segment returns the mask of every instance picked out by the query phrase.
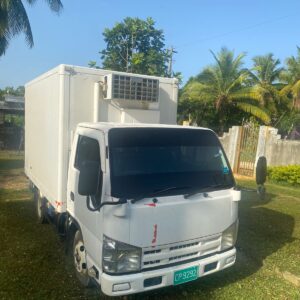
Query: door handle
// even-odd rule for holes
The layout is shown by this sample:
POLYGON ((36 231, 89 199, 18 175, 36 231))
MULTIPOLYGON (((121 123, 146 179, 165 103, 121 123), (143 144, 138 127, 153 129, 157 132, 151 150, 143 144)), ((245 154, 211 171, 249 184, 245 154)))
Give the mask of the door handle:
POLYGON ((75 197, 73 192, 70 192, 70 198, 73 202, 75 197))

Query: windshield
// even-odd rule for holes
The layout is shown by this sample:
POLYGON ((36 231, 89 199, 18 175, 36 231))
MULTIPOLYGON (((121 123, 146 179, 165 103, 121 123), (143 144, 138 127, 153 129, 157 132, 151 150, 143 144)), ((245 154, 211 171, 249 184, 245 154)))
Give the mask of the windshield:
POLYGON ((209 186, 220 186, 232 187, 234 183, 232 174, 227 160, 217 137, 212 131, 199 129, 165 128, 114 128, 109 131, 109 146, 111 181, 111 195, 115 197, 134 198, 142 195, 149 196, 163 189, 162 196, 181 194, 193 192, 209 186))

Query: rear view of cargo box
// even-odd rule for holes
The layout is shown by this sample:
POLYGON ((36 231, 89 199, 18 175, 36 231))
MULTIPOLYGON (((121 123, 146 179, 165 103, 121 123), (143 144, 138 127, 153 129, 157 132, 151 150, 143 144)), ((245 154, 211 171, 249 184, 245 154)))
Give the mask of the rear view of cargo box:
POLYGON ((60 189, 61 188, 63 156, 62 149, 65 145, 63 139, 67 137, 67 127, 68 113, 63 109, 68 106, 66 105, 63 93, 65 75, 60 74, 60 67, 52 70, 26 85, 25 118, 25 170, 26 174, 34 184, 39 187, 42 195, 46 197, 52 202, 57 203, 62 201, 63 196, 60 189))

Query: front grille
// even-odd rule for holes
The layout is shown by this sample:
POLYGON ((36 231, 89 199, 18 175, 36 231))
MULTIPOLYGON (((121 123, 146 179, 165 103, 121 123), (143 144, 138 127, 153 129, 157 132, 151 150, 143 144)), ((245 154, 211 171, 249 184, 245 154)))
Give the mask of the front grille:
POLYGON ((197 243, 199 242, 195 242, 195 243, 186 244, 173 247, 170 247, 170 250, 174 250, 179 249, 191 247, 199 244, 197 243))
POLYGON ((194 252, 196 253, 190 253, 178 256, 172 257, 169 258, 170 263, 171 261, 180 260, 184 258, 191 258, 189 257, 194 256, 198 254, 198 252, 194 252))
POLYGON ((158 246, 153 249, 153 247, 145 248, 143 250, 142 268, 145 269, 160 266, 167 265, 173 263, 178 263, 182 262, 186 260, 197 258, 217 252, 221 250, 221 234, 205 238, 201 238, 190 241, 181 242, 173 244, 165 245, 158 246))
POLYGON ((151 265, 156 264, 160 262, 160 260, 155 260, 157 261, 150 261, 144 262, 144 265, 151 265))
POLYGON ((161 252, 160 248, 159 250, 155 250, 147 251, 144 252, 144 255, 152 254, 161 252))

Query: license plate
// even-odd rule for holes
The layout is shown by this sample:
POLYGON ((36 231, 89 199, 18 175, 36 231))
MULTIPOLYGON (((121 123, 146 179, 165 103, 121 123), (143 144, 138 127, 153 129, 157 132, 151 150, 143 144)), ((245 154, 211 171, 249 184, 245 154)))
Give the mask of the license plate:
POLYGON ((199 268, 198 266, 195 266, 174 272, 174 282, 173 280, 174 285, 176 285, 188 282, 194 280, 198 278, 198 274, 199 268))

